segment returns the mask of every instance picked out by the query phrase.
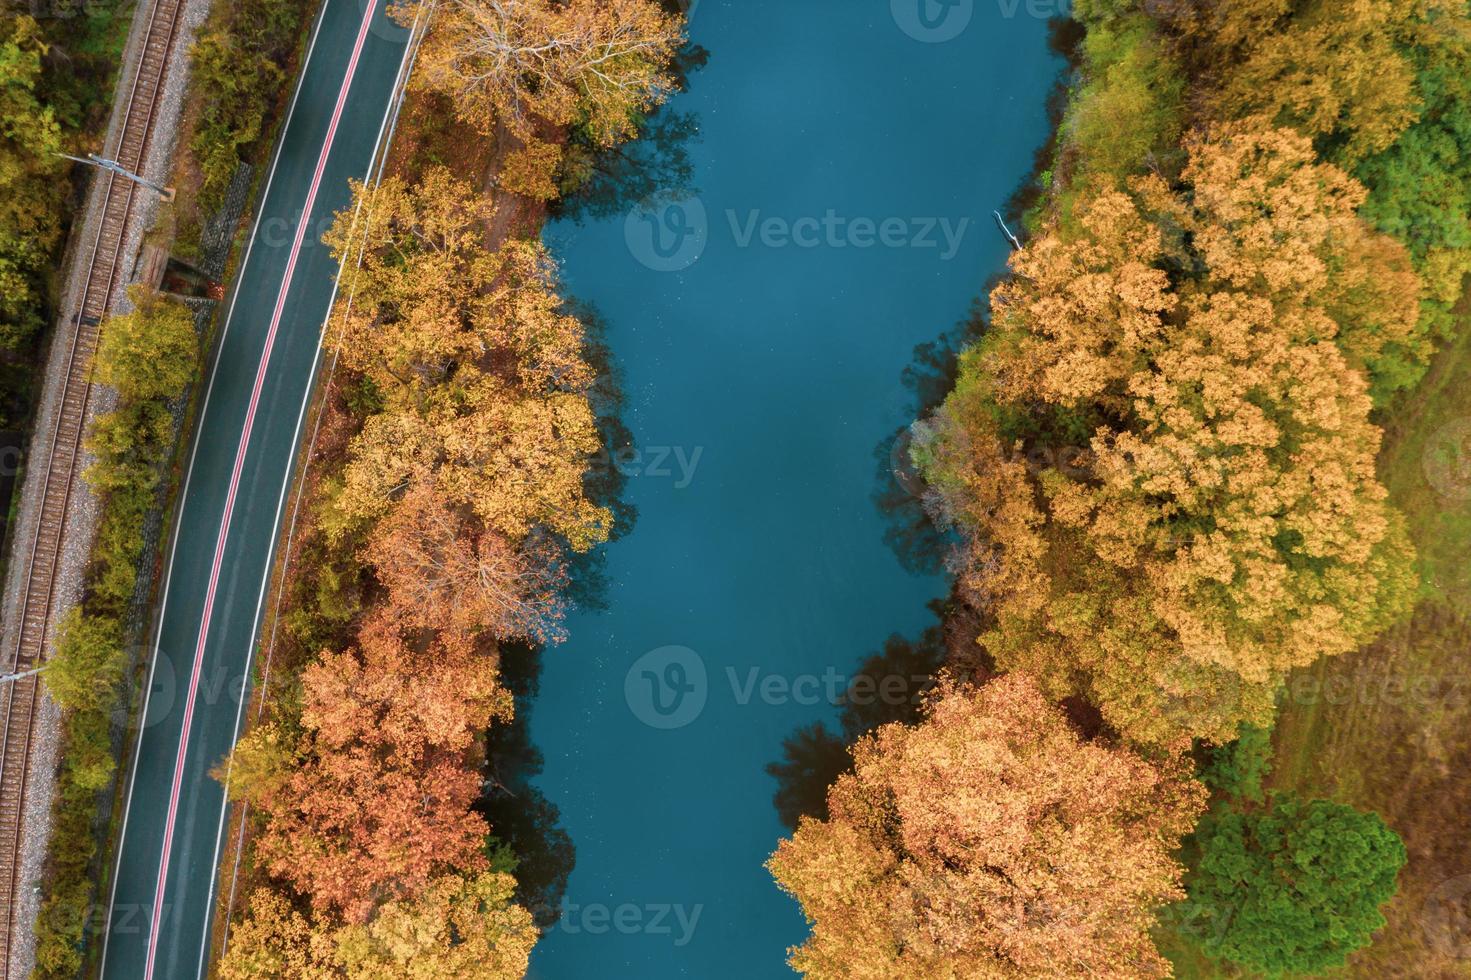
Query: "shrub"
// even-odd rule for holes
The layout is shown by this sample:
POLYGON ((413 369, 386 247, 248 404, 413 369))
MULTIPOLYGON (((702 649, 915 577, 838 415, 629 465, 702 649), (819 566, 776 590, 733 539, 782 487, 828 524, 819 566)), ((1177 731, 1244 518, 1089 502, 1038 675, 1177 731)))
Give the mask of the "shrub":
POLYGON ((1304 803, 1293 797, 1278 797, 1269 808, 1245 813, 1232 810, 1215 811, 1203 819, 1197 833, 1202 856, 1186 884, 1190 900, 1202 910, 1206 927, 1205 952, 1272 977, 1288 973, 1313 973, 1344 964, 1349 953, 1368 944, 1373 932, 1386 923, 1378 908, 1395 894, 1397 874, 1407 858, 1401 838, 1376 815, 1323 799, 1304 803))

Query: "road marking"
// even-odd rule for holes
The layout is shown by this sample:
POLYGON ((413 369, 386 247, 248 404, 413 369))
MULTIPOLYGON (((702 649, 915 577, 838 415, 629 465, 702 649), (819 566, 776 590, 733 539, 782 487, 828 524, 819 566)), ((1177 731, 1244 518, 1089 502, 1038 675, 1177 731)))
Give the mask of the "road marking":
MULTIPOLYGON (((272 552, 279 537, 280 526, 285 510, 286 499, 291 488, 303 424, 317 386, 316 380, 321 358, 322 347, 346 270, 344 263, 339 268, 310 373, 310 380, 306 388, 299 411, 292 441, 292 461, 284 476, 271 535, 272 552)), ((416 48, 413 39, 420 23, 417 16, 390 96, 364 179, 364 184, 378 185, 387 163, 387 152, 384 153, 375 179, 373 161, 378 158, 380 149, 386 149, 385 139, 391 120, 396 124, 402 101, 402 89, 406 86, 416 48)), ((245 666, 245 676, 249 676, 255 648, 259 637, 264 602, 275 562, 268 561, 261 584, 251 633, 252 639, 245 666)), ((217 829, 215 849, 210 867, 217 870, 224 839, 226 819, 230 808, 228 789, 233 766, 232 755, 226 763, 225 783, 226 795, 222 802, 217 829)), ((238 850, 231 882, 230 898, 224 911, 223 936, 221 952, 222 957, 228 950, 230 919, 235 894, 235 874, 238 874, 239 856, 238 850)), ((198 980, 204 980, 210 943, 206 932, 206 940, 201 946, 197 975, 198 980)), ((243 692, 238 706, 232 744, 239 741, 246 699, 243 692)), ((206 908, 213 909, 217 874, 212 870, 206 908)), ((282 561, 289 562, 292 531, 288 530, 286 549, 282 561)), ((366 239, 359 252, 357 264, 360 269, 367 244, 366 239)), ((269 678, 269 658, 267 658, 265 678, 269 678)), ((299 508, 301 488, 299 489, 296 504, 299 508)), ((350 310, 353 292, 348 299, 350 310)), ((363 210, 361 200, 357 212, 363 210)), ((242 816, 242 844, 243 848, 243 820, 242 816)), ((292 528, 296 518, 293 512, 292 528)), ((355 212, 354 223, 358 216, 355 212)))
POLYGON ((237 451, 212 564, 185 708, 170 796, 152 915, 144 980, 152 980, 155 963, 172 841, 193 714, 223 556, 245 458, 276 335, 281 321, 306 232, 348 96, 377 7, 377 3, 369 2, 367 6, 302 212, 272 317, 237 451))
MULTIPOLYGON (((206 419, 225 343, 229 334, 239 296, 239 284, 250 263, 264 211, 264 205, 269 199, 284 148, 284 136, 290 129, 327 13, 329 1, 319 11, 305 58, 303 62, 262 196, 262 212, 256 215, 227 312, 199 414, 201 428, 206 419)), ((108 905, 108 928, 104 929, 99 979, 105 974, 111 932, 110 923, 114 910, 139 762, 146 733, 146 719, 160 652, 159 640, 156 636, 151 652, 148 677, 140 713, 140 729, 128 782, 117 848, 117 858, 108 905)), ((176 532, 171 543, 158 620, 160 626, 166 617, 179 536, 176 532)), ((195 439, 180 496, 179 514, 182 515, 188 497, 199 446, 195 439)))

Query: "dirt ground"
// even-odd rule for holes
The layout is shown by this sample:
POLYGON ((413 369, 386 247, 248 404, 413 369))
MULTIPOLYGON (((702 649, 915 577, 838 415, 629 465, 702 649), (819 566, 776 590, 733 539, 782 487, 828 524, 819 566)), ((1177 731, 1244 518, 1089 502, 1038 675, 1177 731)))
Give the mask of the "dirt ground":
POLYGON ((1439 355, 1423 385, 1383 420, 1388 433, 1379 469, 1395 503, 1406 515, 1421 558, 1424 593, 1411 620, 1355 655, 1327 660, 1291 677, 1275 736, 1277 755, 1271 786, 1309 796, 1323 796, 1377 811, 1404 837, 1409 856, 1398 895, 1385 910, 1388 922, 1371 947, 1353 956, 1345 975, 1362 977, 1471 978, 1471 333, 1465 333, 1439 355))

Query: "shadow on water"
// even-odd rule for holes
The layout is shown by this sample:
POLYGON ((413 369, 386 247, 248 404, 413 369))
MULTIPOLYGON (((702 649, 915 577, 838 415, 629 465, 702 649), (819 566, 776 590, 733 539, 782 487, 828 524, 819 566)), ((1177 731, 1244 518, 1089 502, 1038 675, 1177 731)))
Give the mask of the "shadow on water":
MULTIPOLYGON (((539 690, 543 653, 539 646, 511 643, 501 645, 501 678, 515 700, 513 722, 492 727, 487 735, 483 793, 475 808, 487 819, 495 838, 516 856, 517 901, 532 912, 539 927, 546 930, 558 920, 568 880, 576 860, 575 845, 562 825, 559 811, 532 782, 544 769, 544 756, 530 738, 530 715, 539 690)), ((640 139, 613 149, 596 148, 583 133, 573 133, 567 153, 578 187, 552 206, 552 217, 578 220, 612 216, 657 193, 681 198, 691 192, 692 167, 687 147, 699 131, 695 115, 659 108, 643 121, 640 139)), ((609 509, 613 516, 609 542, 629 534, 637 522, 637 508, 623 499, 629 476, 617 463, 633 446, 633 434, 621 418, 625 405, 621 373, 606 341, 607 323, 593 305, 569 300, 564 310, 584 323, 584 352, 597 377, 589 393, 601 447, 583 482, 591 502, 609 509)), ((577 607, 596 611, 607 608, 606 548, 596 547, 583 554, 568 554, 567 598, 577 607)), ((696 45, 686 45, 672 71, 679 90, 686 88, 689 74, 705 65, 709 52, 696 45)), ((663 0, 672 12, 686 13, 689 0, 663 0)))
MULTIPOLYGON (((961 679, 989 675, 992 667, 973 641, 981 626, 954 598, 931 602, 937 621, 914 640, 895 634, 860 666, 840 702, 839 732, 832 732, 823 721, 801 727, 783 742, 783 759, 768 764, 765 771, 778 782, 772 801, 783 824, 794 829, 801 816, 827 819, 827 790, 837 777, 852 768, 848 745, 889 722, 914 723, 919 717, 924 697, 942 666, 961 679)), ((885 521, 884 539, 905 569, 916 574, 938 574, 954 542, 934 524, 923 507, 924 483, 908 457, 910 427, 902 426, 874 447, 875 485, 871 498, 885 521)), ((979 338, 988 324, 988 295, 1003 277, 1000 273, 989 278, 966 318, 934 340, 917 346, 900 379, 910 398, 905 409, 916 419, 925 418, 938 408, 956 384, 959 354, 979 338)))
MULTIPOLYGON (((584 488, 591 503, 610 509, 613 518, 608 541, 616 541, 631 532, 638 519, 637 508, 623 498, 630 475, 617 464, 633 446, 633 435, 622 419, 626 401, 622 384, 622 373, 606 342, 607 323, 592 304, 569 300, 564 309, 584 324, 584 352, 597 377, 588 395, 599 436, 600 447, 584 478, 584 488)), ((567 564, 569 578, 566 594, 574 606, 586 610, 606 610, 606 548, 598 547, 581 554, 569 554, 567 564)))
MULTIPOLYGON (((577 221, 615 217, 644 202, 683 200, 695 192, 689 146, 698 139, 699 123, 696 114, 674 110, 667 103, 654 109, 641 123, 639 138, 610 148, 595 144, 585 132, 574 131, 568 144, 564 195, 549 205, 549 212, 554 219, 577 221)), ((687 90, 690 76, 709 61, 708 49, 688 43, 676 57, 670 71, 677 91, 687 90)), ((674 0, 664 6, 682 14, 686 5, 674 0)))
POLYGON ((858 668, 840 699, 839 732, 832 732, 823 721, 799 728, 783 742, 783 759, 766 765, 766 772, 778 782, 772 801, 783 824, 793 830, 802 816, 827 819, 827 787, 852 766, 847 746, 881 726, 893 722, 912 723, 918 720, 926 693, 933 687, 935 676, 945 660, 946 648, 942 623, 945 614, 946 600, 935 600, 930 606, 938 621, 914 640, 895 634, 886 639, 882 650, 869 656, 858 668))
POLYGON ((487 757, 483 794, 476 808, 487 820, 496 839, 509 847, 516 857, 517 901, 533 912, 538 926, 546 928, 557 921, 569 874, 575 865, 575 848, 568 833, 561 827, 559 811, 531 782, 543 770, 543 755, 529 739, 530 709, 538 692, 542 663, 541 648, 517 644, 502 645, 501 680, 515 697, 515 715, 512 723, 493 726, 487 736, 487 757))
MULTIPOLYGON (((885 521, 884 540, 906 570, 916 574, 940 573, 950 542, 928 517, 923 505, 924 483, 909 458, 909 426, 900 426, 874 447, 875 483, 871 498, 885 521)), ((916 346, 911 363, 902 371, 901 380, 910 397, 905 409, 912 418, 921 419, 935 411, 955 385, 959 354, 979 337, 986 324, 986 301, 974 301, 969 315, 935 340, 916 346)), ((995 277, 986 284, 986 294, 999 278, 995 277)))

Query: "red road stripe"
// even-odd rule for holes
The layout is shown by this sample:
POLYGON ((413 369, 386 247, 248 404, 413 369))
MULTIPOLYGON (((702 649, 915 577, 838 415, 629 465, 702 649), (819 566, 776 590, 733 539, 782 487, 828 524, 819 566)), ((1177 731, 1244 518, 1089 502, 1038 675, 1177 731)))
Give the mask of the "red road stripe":
POLYGON ((165 881, 169 864, 173 831, 176 821, 189 735, 215 596, 235 500, 251 433, 276 335, 283 315, 291 283, 336 133, 377 5, 370 0, 364 16, 298 226, 259 366, 234 465, 216 546, 193 665, 173 779, 158 875, 144 980, 152 980, 162 916, 165 881))

